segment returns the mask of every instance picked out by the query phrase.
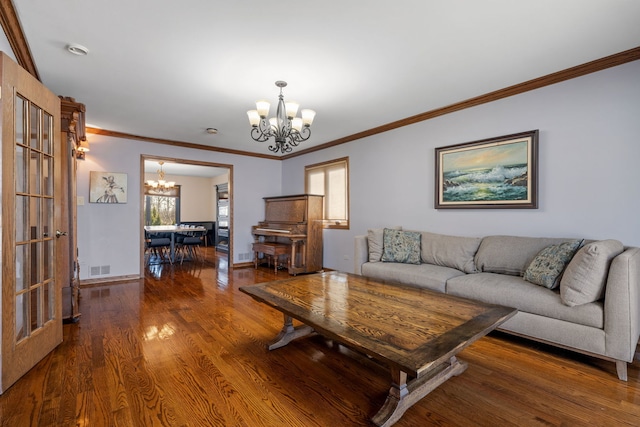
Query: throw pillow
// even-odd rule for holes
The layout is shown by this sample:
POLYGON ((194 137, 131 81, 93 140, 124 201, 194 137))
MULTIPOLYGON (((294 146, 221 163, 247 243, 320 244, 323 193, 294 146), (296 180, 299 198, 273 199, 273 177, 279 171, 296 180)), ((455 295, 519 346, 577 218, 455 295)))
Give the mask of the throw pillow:
POLYGON ((532 283, 543 286, 550 289, 554 289, 559 285, 561 276, 563 271, 583 242, 583 240, 574 240, 549 246, 541 250, 532 261, 527 268, 523 276, 524 279, 532 283))
POLYGON ((560 293, 562 302, 569 306, 576 306, 596 301, 602 298, 611 260, 625 250, 622 243, 616 240, 606 240, 589 243, 579 250, 567 267, 560 283, 560 293))
POLYGON ((385 228, 383 232, 383 249, 382 262, 392 262, 414 264, 420 264, 420 232, 414 232, 389 229, 385 228))
MULTIPOLYGON (((368 246, 369 252, 369 262, 380 262, 382 257, 383 251, 383 234, 384 230, 383 227, 378 229, 369 229, 367 235, 368 246)), ((403 228, 400 225, 395 227, 390 227, 388 228, 400 230, 403 228)))

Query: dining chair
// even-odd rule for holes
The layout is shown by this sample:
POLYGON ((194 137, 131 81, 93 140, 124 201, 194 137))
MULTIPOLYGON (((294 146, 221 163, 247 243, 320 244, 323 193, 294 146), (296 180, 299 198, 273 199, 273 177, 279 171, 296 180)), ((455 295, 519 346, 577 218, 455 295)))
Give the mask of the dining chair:
POLYGON ((154 255, 160 258, 163 263, 167 258, 171 264, 173 261, 170 255, 170 251, 171 241, 170 237, 165 237, 159 234, 149 233, 145 230, 145 262, 148 266, 151 260, 151 257, 154 255))
POLYGON ((176 236, 177 246, 178 248, 176 253, 180 252, 180 264, 182 264, 185 257, 185 253, 188 253, 191 258, 195 260, 204 260, 204 256, 200 256, 199 247, 203 244, 205 231, 194 231, 182 232, 180 236, 176 236))

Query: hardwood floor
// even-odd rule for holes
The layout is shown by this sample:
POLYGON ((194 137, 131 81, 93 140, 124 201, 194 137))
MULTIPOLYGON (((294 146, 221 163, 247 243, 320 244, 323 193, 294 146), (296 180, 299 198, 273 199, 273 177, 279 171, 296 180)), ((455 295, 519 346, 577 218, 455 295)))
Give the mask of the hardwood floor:
MULTIPOLYGON (((0 426, 369 426, 369 418, 383 405, 389 386, 390 375, 384 368, 316 335, 299 340, 270 353, 265 347, 282 327, 282 314, 238 291, 239 286, 289 277, 285 269, 276 273, 266 267, 228 270, 226 261, 215 257, 210 247, 206 262, 186 262, 182 265, 149 265, 144 280, 82 289, 80 322, 64 325, 64 342, 0 397, 0 426)), ((396 426, 519 426, 640 425, 640 361, 629 366, 629 382, 618 381, 614 364, 495 332, 459 353, 470 367, 460 376, 452 378, 406 412, 396 426)))

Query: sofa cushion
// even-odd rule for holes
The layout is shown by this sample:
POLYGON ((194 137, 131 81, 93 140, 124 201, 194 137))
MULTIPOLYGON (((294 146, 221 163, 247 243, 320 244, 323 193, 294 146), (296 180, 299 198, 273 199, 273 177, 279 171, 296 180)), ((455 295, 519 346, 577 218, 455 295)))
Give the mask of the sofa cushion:
POLYGON ((447 280, 453 277, 464 275, 464 273, 456 269, 428 264, 411 264, 391 263, 388 262, 384 263, 364 263, 362 266, 362 275, 379 280, 394 282, 399 282, 403 284, 429 289, 444 293, 447 280))
POLYGON ((383 234, 383 249, 382 262, 394 262, 412 264, 420 264, 420 246, 421 234, 418 232, 404 231, 385 228, 383 234))
POLYGON ((606 355, 606 334, 604 329, 595 328, 577 323, 520 311, 514 316, 500 325, 499 329, 511 332, 521 336, 526 336, 541 340, 548 343, 558 345, 561 347, 580 350, 600 355, 606 355))
POLYGON ((575 306, 599 300, 603 295, 610 264, 612 259, 623 252, 624 248, 622 243, 616 240, 604 240, 587 244, 578 251, 567 267, 560 283, 560 294, 563 303, 569 306, 575 306))
POLYGON ((522 276, 534 257, 544 248, 550 245, 565 242, 571 239, 559 238, 542 238, 511 236, 488 236, 483 238, 475 257, 475 263, 478 271, 522 276))
POLYGON ((583 242, 583 240, 575 240, 548 246, 540 251, 528 266, 522 277, 529 282, 551 289, 555 289, 560 283, 560 278, 565 268, 569 263, 583 242))
POLYGON ((421 244, 421 262, 454 268, 469 273, 474 273, 477 271, 475 266, 474 257, 482 240, 481 238, 463 237, 445 235, 426 232, 421 232, 422 237, 421 244))
MULTIPOLYGON (((369 262, 380 262, 382 257, 383 251, 383 238, 384 228, 378 228, 376 229, 369 229, 367 233, 367 238, 369 253, 369 262)), ((400 230, 403 229, 399 226, 388 228, 400 230)))
POLYGON ((575 307, 570 307, 562 303, 559 292, 526 281, 522 278, 508 275, 491 273, 477 273, 452 278, 447 281, 445 293, 457 296, 464 297, 488 303, 502 305, 516 308, 521 311, 584 325, 597 328, 604 328, 604 304, 600 301, 586 304, 575 307))

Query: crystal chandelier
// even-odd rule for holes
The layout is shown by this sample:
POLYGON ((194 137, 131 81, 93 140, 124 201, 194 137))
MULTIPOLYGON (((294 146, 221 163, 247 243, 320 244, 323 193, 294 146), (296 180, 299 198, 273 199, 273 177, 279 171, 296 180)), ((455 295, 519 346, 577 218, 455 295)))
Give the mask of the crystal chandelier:
POLYGON ((146 181, 145 185, 147 185, 154 192, 161 193, 168 192, 175 187, 176 183, 172 181, 165 181, 165 173, 162 168, 163 168, 164 161, 159 161, 160 168, 157 172, 158 176, 158 181, 150 180, 146 181))
POLYGON ((278 102, 276 116, 267 120, 267 116, 269 112, 270 104, 266 101, 256 101, 256 110, 251 110, 247 112, 250 123, 252 127, 251 132, 251 136, 255 141, 264 142, 273 137, 275 140, 275 144, 268 147, 270 151, 285 153, 291 152, 293 147, 298 146, 300 142, 305 141, 311 136, 310 127, 316 114, 314 110, 304 109, 301 112, 301 117, 296 117, 299 106, 296 102, 289 102, 285 103, 283 96, 282 89, 288 85, 285 81, 276 81, 275 85, 280 88, 279 100, 278 102))

